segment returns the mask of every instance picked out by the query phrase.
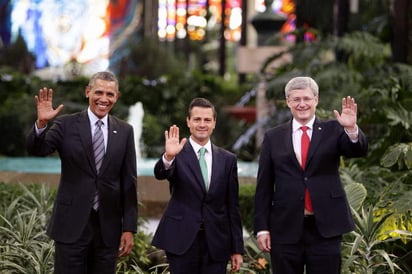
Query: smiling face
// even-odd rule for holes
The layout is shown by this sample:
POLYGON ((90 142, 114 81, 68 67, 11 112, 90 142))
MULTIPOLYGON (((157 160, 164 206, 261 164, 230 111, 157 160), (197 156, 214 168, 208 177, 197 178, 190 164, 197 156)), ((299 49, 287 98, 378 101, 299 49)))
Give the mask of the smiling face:
POLYGON ((117 101, 119 94, 117 87, 116 81, 109 81, 100 79, 96 79, 92 86, 87 86, 85 92, 86 98, 90 99, 89 100, 89 105, 92 112, 99 118, 101 118, 108 114, 114 105, 117 101))
POLYGON ((289 91, 288 96, 286 100, 289 108, 293 116, 299 123, 304 125, 314 117, 318 103, 318 95, 317 97, 309 87, 304 89, 296 89, 289 91))
POLYGON ((205 145, 209 140, 215 128, 216 122, 213 109, 208 107, 200 107, 196 106, 191 109, 190 114, 186 119, 188 128, 190 129, 191 136, 194 141, 200 145, 205 145))

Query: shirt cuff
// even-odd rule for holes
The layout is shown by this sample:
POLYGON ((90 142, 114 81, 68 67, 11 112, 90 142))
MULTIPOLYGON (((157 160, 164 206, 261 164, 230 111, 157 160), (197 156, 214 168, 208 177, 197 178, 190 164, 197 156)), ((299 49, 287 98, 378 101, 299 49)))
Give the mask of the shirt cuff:
POLYGON ((344 128, 345 133, 346 133, 352 142, 354 143, 358 142, 358 138, 359 130, 358 126, 356 124, 356 127, 355 131, 350 132, 345 129, 347 128, 344 128))
POLYGON ((165 168, 167 171, 171 166, 175 158, 174 158, 170 161, 169 161, 165 158, 165 154, 163 154, 162 156, 162 160, 165 168))
POLYGON ((37 136, 41 135, 41 133, 42 133, 46 130, 47 126, 43 128, 39 129, 37 126, 37 123, 34 123, 36 135, 37 136))
POLYGON ((258 237, 262 235, 266 235, 271 233, 270 232, 266 230, 261 230, 263 231, 259 231, 256 235, 258 237))

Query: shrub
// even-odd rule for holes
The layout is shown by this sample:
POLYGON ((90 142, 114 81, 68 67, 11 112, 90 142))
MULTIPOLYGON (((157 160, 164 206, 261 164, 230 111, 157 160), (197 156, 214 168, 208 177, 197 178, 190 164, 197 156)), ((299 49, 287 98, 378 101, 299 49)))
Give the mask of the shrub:
MULTIPOLYGON (((24 273, 33 274, 52 273, 54 266, 54 242, 45 234, 48 219, 51 213, 56 192, 54 188, 48 187, 43 184, 34 184, 26 186, 21 184, 8 184, 0 183, 0 191, 2 199, 0 206, 0 273, 24 273)), ((132 273, 146 273, 142 270, 151 264, 149 256, 153 249, 150 244, 151 236, 138 231, 134 236, 134 248, 132 254, 119 260, 117 268, 117 273, 121 274, 132 273), (129 269, 134 269, 134 272, 130 272, 129 269)), ((140 226, 144 220, 139 218, 140 226)))
POLYGON ((240 213, 242 221, 242 224, 247 231, 251 234, 253 234, 253 223, 254 203, 255 189, 257 187, 253 184, 241 184, 239 188, 239 203, 240 213))

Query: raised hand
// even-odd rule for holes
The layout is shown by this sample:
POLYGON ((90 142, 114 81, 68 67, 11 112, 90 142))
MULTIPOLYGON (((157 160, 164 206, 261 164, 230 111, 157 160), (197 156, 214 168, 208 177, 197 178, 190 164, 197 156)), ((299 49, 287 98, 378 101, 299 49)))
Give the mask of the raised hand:
POLYGON ((174 125, 170 127, 169 131, 165 130, 165 156, 166 160, 171 160, 181 151, 187 140, 187 138, 182 138, 182 139, 179 143, 179 128, 175 125, 174 125))
POLYGON ((356 129, 357 115, 357 105, 355 102, 354 98, 347 96, 347 97, 342 99, 342 112, 341 114, 336 110, 333 111, 336 118, 339 123, 345 128, 350 131, 356 129))
POLYGON ((52 89, 48 89, 45 87, 39 90, 39 94, 34 97, 37 109, 37 119, 36 123, 38 128, 44 128, 50 120, 57 116, 57 115, 61 110, 63 108, 63 104, 61 104, 55 109, 53 109, 52 101, 53 97, 53 91, 52 89))

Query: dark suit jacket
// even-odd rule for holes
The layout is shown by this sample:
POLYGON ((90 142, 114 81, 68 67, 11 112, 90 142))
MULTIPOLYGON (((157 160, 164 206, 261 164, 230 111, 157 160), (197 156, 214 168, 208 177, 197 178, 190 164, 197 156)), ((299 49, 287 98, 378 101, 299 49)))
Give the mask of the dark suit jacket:
POLYGON ((103 239, 107 245, 118 245, 122 231, 128 231, 135 232, 137 228, 137 192, 136 188, 137 172, 133 130, 130 125, 110 115, 108 119, 108 138, 106 154, 102 163, 100 174, 97 174, 95 166, 90 125, 87 111, 58 117, 54 122, 53 126, 44 132, 40 136, 36 136, 34 126, 28 137, 27 148, 29 153, 36 156, 45 156, 57 151, 61 160, 61 176, 56 199, 47 232, 50 237, 57 241, 65 243, 72 243, 80 237, 89 219, 94 195, 97 187, 99 194, 99 214, 103 239))
POLYGON ((359 130, 359 139, 358 143, 352 143, 342 127, 336 120, 323 122, 316 119, 313 126, 313 131, 305 170, 303 171, 294 153, 292 139, 292 123, 289 122, 269 130, 265 134, 260 154, 255 201, 254 228, 256 233, 263 230, 269 230, 271 234, 271 242, 285 244, 296 243, 302 234, 304 217, 304 192, 307 185, 310 194, 318 228, 323 237, 334 237, 350 231, 354 229, 354 225, 344 189, 341 182, 339 174, 340 157, 358 157, 366 155, 368 147, 365 135, 359 130))
POLYGON ((205 189, 197 156, 189 142, 187 142, 182 150, 176 157, 170 169, 165 170, 162 158, 157 162, 154 169, 155 177, 160 180, 167 178, 170 184, 171 198, 155 233, 152 244, 157 247, 171 253, 180 255, 187 251, 194 241, 202 223, 204 224, 205 233, 212 258, 217 261, 227 261, 231 255, 236 253, 243 254, 243 243, 241 219, 239 214, 237 161, 235 155, 212 144, 212 170, 210 186, 208 191, 205 189))

